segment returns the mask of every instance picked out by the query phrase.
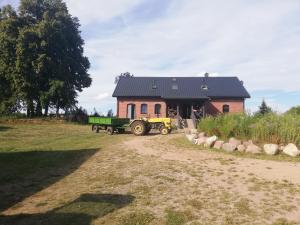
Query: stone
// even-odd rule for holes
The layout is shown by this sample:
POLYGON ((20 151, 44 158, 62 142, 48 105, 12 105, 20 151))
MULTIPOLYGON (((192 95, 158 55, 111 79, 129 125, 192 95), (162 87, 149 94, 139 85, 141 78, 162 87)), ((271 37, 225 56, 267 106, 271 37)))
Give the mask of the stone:
POLYGON ((222 149, 228 152, 232 152, 236 150, 237 149, 237 145, 236 145, 232 143, 225 143, 224 145, 223 143, 222 149))
POLYGON ((289 145, 288 143, 288 145, 284 147, 283 152, 284 153, 290 156, 295 157, 300 155, 300 152, 295 144, 290 143, 289 145))
POLYGON ((198 134, 198 130, 196 129, 191 129, 190 132, 190 134, 198 134))
POLYGON ((200 132, 198 135, 198 137, 205 137, 206 136, 205 132, 200 132))
POLYGON ((195 144, 199 145, 203 145, 206 141, 207 138, 205 137, 199 137, 199 138, 195 140, 195 144))
POLYGON ((243 141, 243 145, 246 147, 248 147, 250 145, 254 144, 252 140, 248 140, 250 141, 243 141))
POLYGON ((195 139, 197 139, 197 135, 195 134, 186 134, 187 139, 191 142, 195 142, 195 139))
POLYGON ((214 136, 206 138, 206 140, 204 144, 204 147, 211 148, 217 139, 218 139, 217 136, 214 136))
POLYGON ((269 155, 276 155, 279 151, 279 146, 276 144, 265 144, 263 148, 265 153, 269 155))
POLYGON ((217 149, 221 149, 224 143, 224 141, 218 140, 220 141, 216 141, 214 144, 213 148, 217 149))
POLYGON ((237 146, 237 150, 240 152, 245 152, 246 148, 243 144, 241 144, 237 146))
POLYGON ((232 137, 232 138, 229 139, 229 143, 233 144, 237 146, 243 143, 241 141, 237 139, 232 137))
POLYGON ((253 144, 251 144, 246 147, 246 151, 247 153, 258 154, 262 153, 262 149, 258 146, 253 144))

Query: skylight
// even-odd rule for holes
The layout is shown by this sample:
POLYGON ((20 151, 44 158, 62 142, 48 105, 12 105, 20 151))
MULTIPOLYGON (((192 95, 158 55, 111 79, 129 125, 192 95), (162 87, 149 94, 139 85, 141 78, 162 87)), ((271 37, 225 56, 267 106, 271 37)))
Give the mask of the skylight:
POLYGON ((172 84, 172 90, 178 90, 178 84, 172 84))
POLYGON ((208 90, 208 86, 206 85, 202 85, 201 88, 203 90, 208 90))

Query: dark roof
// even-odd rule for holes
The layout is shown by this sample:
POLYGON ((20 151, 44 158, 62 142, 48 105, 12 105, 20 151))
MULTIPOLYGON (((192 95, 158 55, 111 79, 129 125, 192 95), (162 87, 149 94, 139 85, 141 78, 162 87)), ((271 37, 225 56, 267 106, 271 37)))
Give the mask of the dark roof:
POLYGON ((250 98, 250 95, 244 87, 242 82, 236 77, 121 77, 118 83, 113 94, 113 97, 160 97, 164 99, 179 99, 220 98, 224 97, 245 98, 250 98))

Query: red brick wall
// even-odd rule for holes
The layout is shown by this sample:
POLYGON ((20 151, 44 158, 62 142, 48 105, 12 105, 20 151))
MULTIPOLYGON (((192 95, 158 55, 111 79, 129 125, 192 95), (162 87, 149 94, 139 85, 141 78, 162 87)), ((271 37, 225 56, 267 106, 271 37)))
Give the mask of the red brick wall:
POLYGON ((160 117, 166 117, 166 104, 163 100, 159 99, 141 99, 123 98, 118 98, 117 103, 117 116, 120 118, 126 118, 127 116, 127 106, 130 104, 135 104, 136 110, 136 118, 147 117, 157 117, 154 110, 155 108, 155 104, 161 104, 161 113, 160 117), (147 104, 148 106, 148 110, 147 114, 141 114, 141 104, 147 104))
POLYGON ((233 100, 227 99, 218 99, 216 100, 212 100, 205 105, 206 113, 212 115, 216 115, 223 112, 223 105, 229 105, 229 113, 240 113, 244 112, 244 99, 231 99, 233 100))

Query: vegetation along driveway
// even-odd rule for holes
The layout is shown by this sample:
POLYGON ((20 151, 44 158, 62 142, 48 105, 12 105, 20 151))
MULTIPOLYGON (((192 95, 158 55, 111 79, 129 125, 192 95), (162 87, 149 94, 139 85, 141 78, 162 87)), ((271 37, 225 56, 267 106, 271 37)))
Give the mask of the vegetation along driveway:
POLYGON ((187 142, 182 134, 172 134, 167 136, 153 135, 142 137, 135 137, 129 134, 109 136, 105 134, 92 134, 89 126, 83 126, 60 123, 55 124, 42 122, 35 124, 0 124, 0 224, 76 224, 83 224, 150 225, 213 224, 300 224, 300 162, 291 162, 249 158, 206 150, 201 150, 187 142))

